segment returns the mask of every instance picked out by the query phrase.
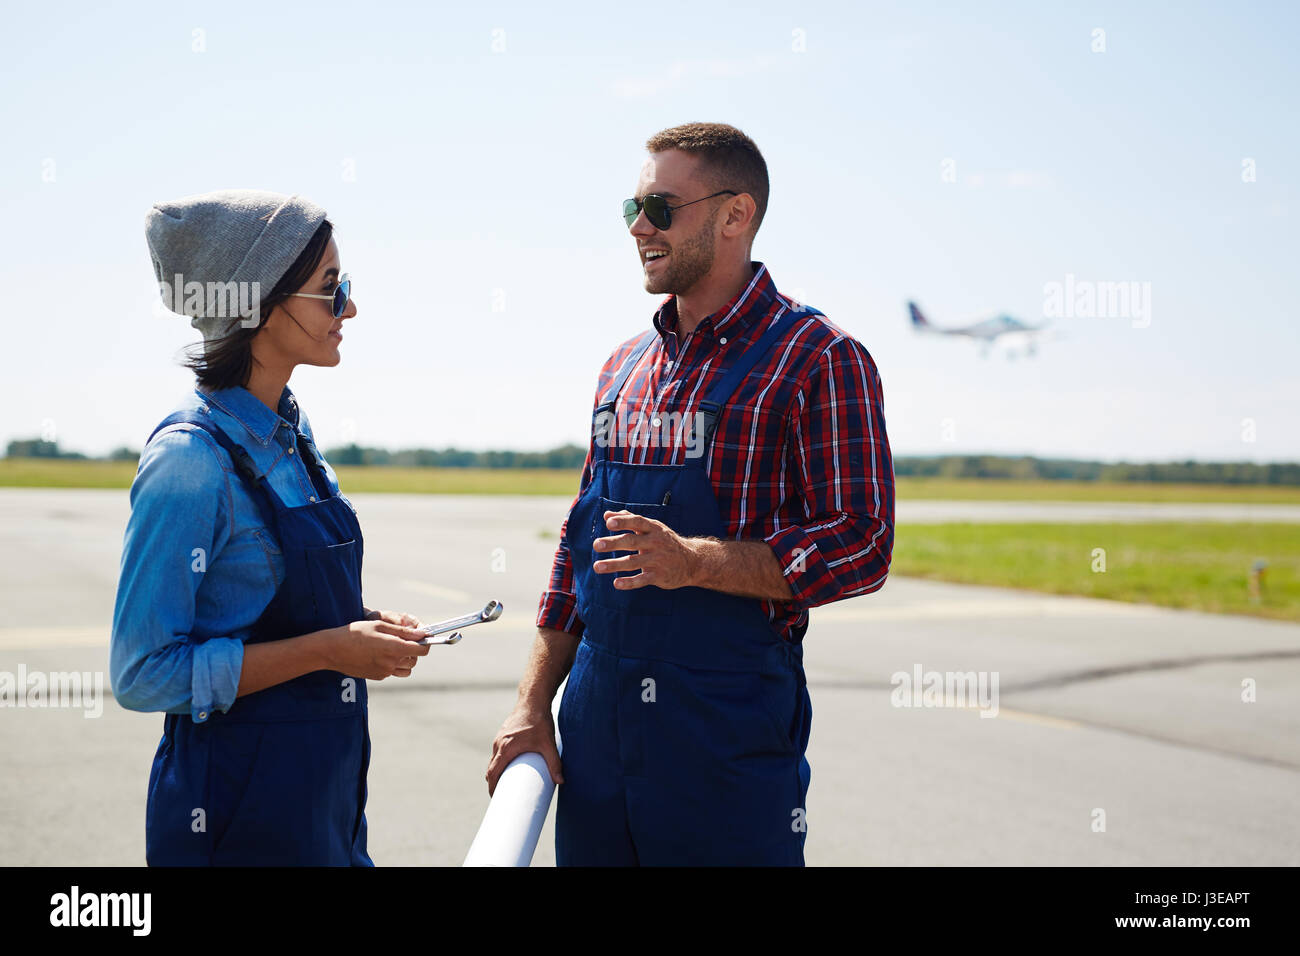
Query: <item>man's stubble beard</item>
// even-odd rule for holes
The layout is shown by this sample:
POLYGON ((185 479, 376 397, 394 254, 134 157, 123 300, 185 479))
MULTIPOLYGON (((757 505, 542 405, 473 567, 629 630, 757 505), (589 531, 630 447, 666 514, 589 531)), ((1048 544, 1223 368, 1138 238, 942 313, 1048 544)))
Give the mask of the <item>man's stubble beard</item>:
POLYGON ((670 294, 679 295, 689 292, 692 287, 711 270, 715 255, 715 243, 713 229, 713 216, 696 233, 679 245, 673 245, 668 267, 660 277, 646 276, 645 287, 647 292, 655 294, 670 294))

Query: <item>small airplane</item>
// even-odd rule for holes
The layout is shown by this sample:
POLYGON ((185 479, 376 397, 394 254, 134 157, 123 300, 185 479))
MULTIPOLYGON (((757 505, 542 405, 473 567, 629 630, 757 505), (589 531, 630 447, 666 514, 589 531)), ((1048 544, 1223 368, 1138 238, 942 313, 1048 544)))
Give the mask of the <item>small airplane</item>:
POLYGON ((915 302, 908 301, 912 327, 922 333, 966 337, 981 342, 981 354, 986 357, 994 347, 1010 358, 1014 358, 1019 351, 1030 357, 1035 354, 1039 337, 1048 331, 1046 326, 1033 326, 1006 314, 997 314, 960 327, 942 328, 933 325, 920 310, 915 302))

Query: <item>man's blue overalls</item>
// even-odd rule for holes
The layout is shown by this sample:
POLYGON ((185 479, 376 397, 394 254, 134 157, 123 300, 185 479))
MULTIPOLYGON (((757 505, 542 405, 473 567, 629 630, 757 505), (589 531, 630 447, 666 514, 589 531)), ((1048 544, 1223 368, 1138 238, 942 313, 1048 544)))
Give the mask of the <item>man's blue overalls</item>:
MULTIPOLYGON (((585 626, 558 713, 564 778, 557 797, 556 854, 558 865, 802 865, 809 767, 804 755, 810 733, 811 709, 802 666, 802 643, 784 641, 769 622, 761 601, 694 587, 615 589, 612 575, 593 572, 593 540, 609 535, 602 513, 624 509, 662 522, 680 535, 728 538, 705 467, 708 447, 726 403, 795 317, 786 311, 771 329, 742 352, 700 405, 704 420, 702 452, 678 465, 638 465, 609 460, 607 442, 595 441, 590 483, 569 514, 567 534, 575 575, 579 614, 585 626)), ((652 330, 645 335, 596 408, 593 430, 606 428, 629 373, 658 333, 652 330)), ((595 560, 624 556, 628 551, 596 553, 595 560)))
MULTIPOLYGON (((187 714, 168 714, 151 771, 146 820, 146 857, 149 865, 374 865, 367 854, 366 779, 370 755, 366 681, 325 669, 238 698, 227 713, 215 712, 198 724, 187 714)), ((286 507, 248 455, 213 422, 195 413, 181 412, 168 417, 155 431, 185 421, 209 433, 230 455, 277 539, 285 562, 286 577, 246 643, 284 639, 364 619, 361 591, 362 535, 352 506, 333 494, 307 439, 298 431, 297 448, 317 490, 317 501, 300 507, 286 507)))

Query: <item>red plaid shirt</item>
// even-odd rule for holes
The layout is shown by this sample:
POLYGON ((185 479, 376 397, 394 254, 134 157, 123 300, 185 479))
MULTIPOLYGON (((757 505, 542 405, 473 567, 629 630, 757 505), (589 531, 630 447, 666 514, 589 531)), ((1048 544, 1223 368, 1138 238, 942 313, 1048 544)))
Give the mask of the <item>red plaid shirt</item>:
MULTIPOLYGON (((763 601, 773 627, 787 640, 800 639, 808 626, 808 608, 880 589, 886 579, 892 552, 894 516, 893 465, 883 417, 881 382, 875 364, 863 345, 822 316, 810 314, 798 319, 753 369, 722 411, 705 463, 728 538, 764 540, 772 547, 794 596, 791 601, 763 601)), ((667 297, 653 318, 660 337, 644 353, 618 397, 618 416, 640 411, 646 418, 675 411, 691 422, 700 402, 726 370, 718 366, 722 351, 748 348, 785 310, 799 310, 799 304, 779 294, 763 263, 754 263, 755 276, 736 298, 705 320, 679 344, 675 297, 667 297)), ((565 517, 549 583, 540 603, 536 624, 580 635, 584 626, 578 614, 565 517)), ((650 464, 682 464, 687 449, 680 443, 609 444, 610 460, 650 464)), ((624 360, 632 353, 639 335, 619 345, 602 367, 592 413, 624 360)), ((592 449, 589 445, 578 497, 591 481, 592 449)))

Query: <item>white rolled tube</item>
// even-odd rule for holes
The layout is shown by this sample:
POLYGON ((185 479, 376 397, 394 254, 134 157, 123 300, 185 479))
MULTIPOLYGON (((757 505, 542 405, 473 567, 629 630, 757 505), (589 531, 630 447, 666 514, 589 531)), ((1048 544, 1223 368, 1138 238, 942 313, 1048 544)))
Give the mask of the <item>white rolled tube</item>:
MULTIPOLYGON (((528 752, 515 757, 501 774, 486 812, 462 866, 529 867, 548 813, 555 786, 544 758, 538 752, 528 752)), ((567 676, 557 690, 551 705, 553 723, 558 729, 560 704, 567 684, 567 676)), ((557 728, 555 739, 557 751, 563 754, 563 742, 557 728)))
POLYGON ((467 867, 529 867, 547 815, 555 786, 545 760, 540 753, 530 752, 516 757, 501 774, 482 822, 463 864, 467 867))

